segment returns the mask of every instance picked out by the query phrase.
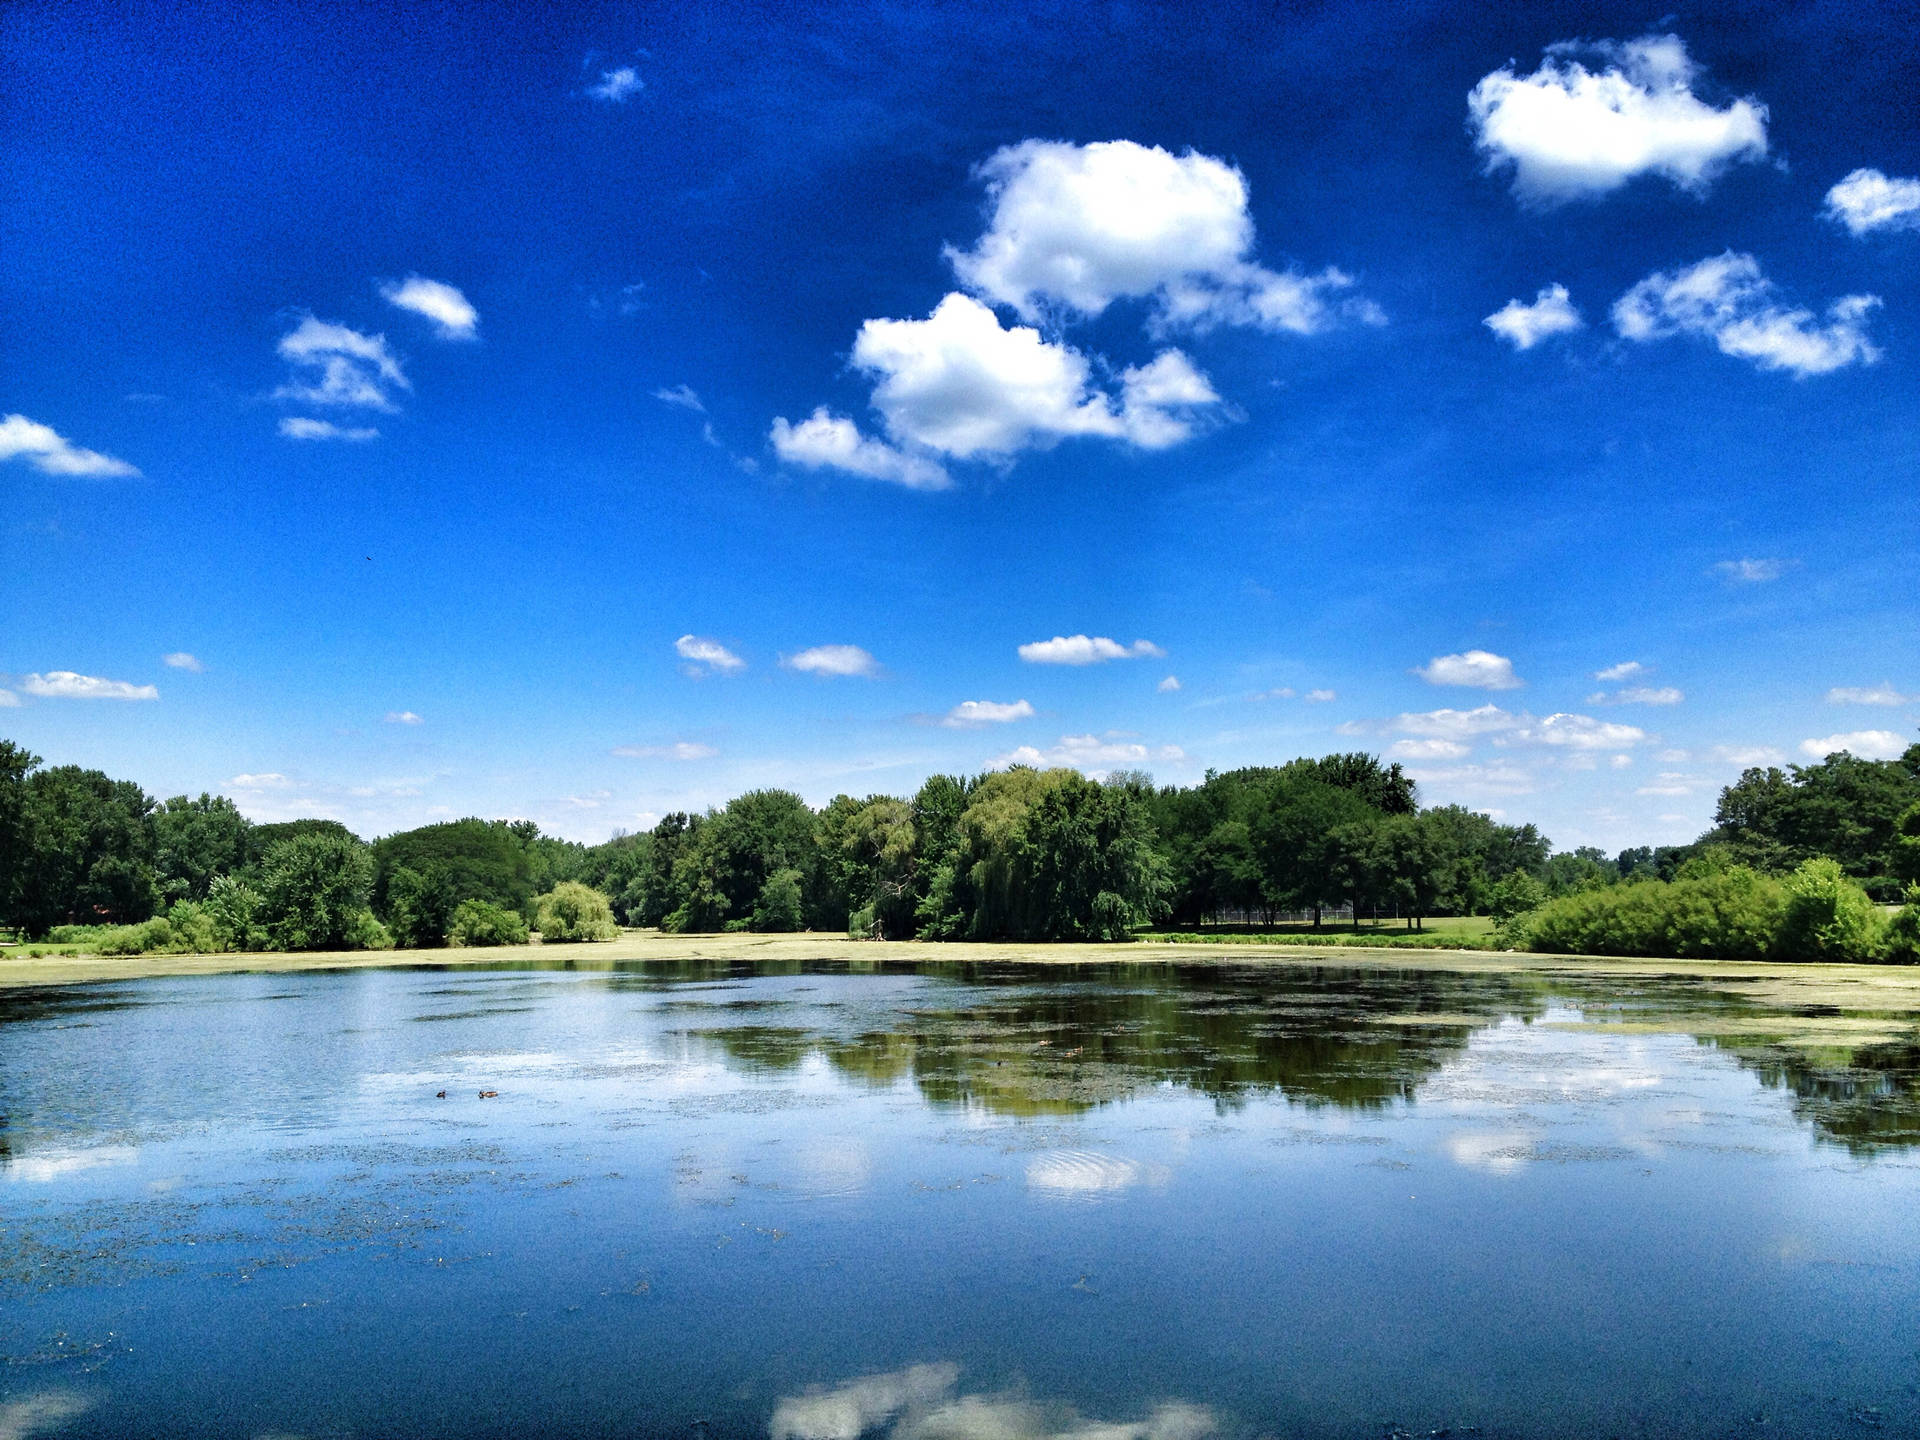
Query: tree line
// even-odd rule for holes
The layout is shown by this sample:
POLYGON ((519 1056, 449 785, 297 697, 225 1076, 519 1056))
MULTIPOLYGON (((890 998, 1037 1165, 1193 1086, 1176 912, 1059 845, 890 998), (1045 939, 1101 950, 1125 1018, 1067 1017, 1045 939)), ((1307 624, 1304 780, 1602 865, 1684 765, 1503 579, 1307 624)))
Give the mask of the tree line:
MULTIPOLYGON (((1920 871, 1920 744, 1894 762, 1835 755, 1815 766, 1749 770, 1723 792, 1713 828, 1690 846, 1557 852, 1532 824, 1505 824, 1459 806, 1423 807, 1402 768, 1361 752, 1213 773, 1193 787, 1156 786, 1145 773, 1119 772, 1097 781, 1072 770, 1018 767, 969 777, 933 775, 911 797, 839 795, 817 811, 788 790, 755 790, 706 813, 672 813, 648 831, 589 846, 542 834, 532 822, 468 818, 363 841, 331 819, 252 824, 227 797, 152 799, 136 784, 77 766, 44 767, 21 747, 0 740, 0 924, 36 937, 108 926, 120 948, 292 949, 523 943, 535 929, 547 940, 608 938, 622 924, 679 932, 815 930, 878 938, 1116 941, 1149 926, 1271 925, 1282 915, 1395 915, 1416 929, 1431 915, 1492 914, 1508 941, 1610 953, 1706 953, 1705 944, 1643 914, 1656 895, 1698 909, 1701 887, 1735 885, 1777 925, 1788 881, 1817 859, 1849 897, 1896 899, 1920 871), (1621 920, 1630 891, 1639 921, 1621 920)), ((1729 934, 1760 924, 1749 915, 1721 926, 1729 934)), ((1751 954, 1757 941, 1721 944, 1751 954)))

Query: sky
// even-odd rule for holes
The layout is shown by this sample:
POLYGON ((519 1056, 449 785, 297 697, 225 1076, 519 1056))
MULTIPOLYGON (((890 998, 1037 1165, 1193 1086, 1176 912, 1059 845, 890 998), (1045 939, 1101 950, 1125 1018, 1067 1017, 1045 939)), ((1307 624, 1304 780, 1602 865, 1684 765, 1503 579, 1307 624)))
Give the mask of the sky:
POLYGON ((329 815, 368 837, 463 814, 522 817, 590 842, 768 785, 823 802, 1021 762, 1197 783, 1207 771, 1362 748, 1404 763, 1424 799, 1536 823, 1561 848, 1685 842, 1744 765, 1898 754, 1920 726, 1919 554, 1920 10, 1914 4, 1514 5, 762 5, 154 6, 11 0, 0 28, 0 736, 167 794, 225 792, 258 820, 329 815))

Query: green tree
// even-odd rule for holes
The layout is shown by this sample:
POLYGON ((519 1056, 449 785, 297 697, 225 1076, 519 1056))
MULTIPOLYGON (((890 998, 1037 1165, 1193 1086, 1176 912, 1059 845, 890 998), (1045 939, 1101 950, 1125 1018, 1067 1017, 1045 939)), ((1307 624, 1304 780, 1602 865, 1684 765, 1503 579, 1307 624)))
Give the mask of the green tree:
POLYGON ((0 926, 23 926, 23 894, 35 841, 28 777, 39 765, 39 758, 11 741, 0 740, 0 926))
POLYGON ((762 886, 751 915, 752 929, 756 931, 781 933, 797 931, 803 927, 805 919, 802 872, 790 868, 777 871, 762 886))
POLYGON ((619 931, 606 896, 577 881, 562 881, 553 890, 536 898, 536 924, 545 943, 610 940, 618 937, 619 931))
POLYGON ((465 900, 479 898, 462 894, 451 867, 440 860, 425 860, 419 870, 405 865, 391 870, 386 878, 385 921, 399 945, 409 948, 435 948, 446 945, 456 910, 465 900))
POLYGON ((152 813, 154 867, 161 895, 170 903, 181 900, 203 901, 215 876, 237 872, 247 861, 250 824, 231 799, 204 793, 195 800, 183 795, 169 799, 152 813))
POLYGON ((17 881, 16 918, 30 934, 43 934, 55 923, 128 924, 151 916, 158 900, 149 819, 153 803, 133 782, 113 780, 100 771, 64 766, 34 771, 25 777, 29 842, 17 881))
POLYGON ((285 950, 375 948, 382 935, 368 905, 374 866, 365 846, 354 839, 316 828, 275 843, 262 858, 258 922, 264 926, 270 948, 285 950))
POLYGON ((1786 879, 1786 901, 1775 943, 1779 958, 1798 961, 1868 961, 1876 958, 1880 940, 1880 919, 1870 898, 1849 878, 1837 860, 1821 857, 1805 861, 1786 879))

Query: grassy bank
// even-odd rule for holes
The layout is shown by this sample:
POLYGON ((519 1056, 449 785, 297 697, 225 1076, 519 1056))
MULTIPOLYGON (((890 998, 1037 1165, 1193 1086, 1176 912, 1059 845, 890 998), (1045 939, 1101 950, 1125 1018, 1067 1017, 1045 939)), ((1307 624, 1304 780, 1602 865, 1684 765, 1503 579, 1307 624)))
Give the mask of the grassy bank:
POLYGON ((1290 943, 1176 943, 1148 940, 1125 944, 1043 944, 923 942, 858 942, 828 935, 667 935, 654 931, 628 931, 615 941, 593 944, 454 949, 108 957, 79 955, 25 957, 16 946, 0 947, 0 988, 116 981, 147 977, 425 966, 450 970, 554 966, 600 971, 637 963, 696 960, 788 966, 843 962, 862 968, 884 964, 965 965, 1244 965, 1352 967, 1602 977, 1630 983, 1662 977, 1722 984, 1764 1004, 1831 1007, 1920 1019, 1920 968, 1663 959, 1614 959, 1492 951, 1314 946, 1290 943))

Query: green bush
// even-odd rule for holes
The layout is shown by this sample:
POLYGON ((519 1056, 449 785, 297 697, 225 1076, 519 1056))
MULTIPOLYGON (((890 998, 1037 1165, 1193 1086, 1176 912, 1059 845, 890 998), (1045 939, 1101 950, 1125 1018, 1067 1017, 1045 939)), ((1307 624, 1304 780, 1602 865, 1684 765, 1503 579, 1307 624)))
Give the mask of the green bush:
POLYGON ((266 928, 255 921, 261 906, 261 895, 251 885, 230 875, 213 877, 202 907, 216 938, 215 949, 229 951, 255 951, 267 948, 266 928))
POLYGON ((471 899, 463 902, 455 909, 446 939, 448 945, 458 947, 522 945, 529 943, 529 928, 525 919, 517 912, 484 900, 471 899))
POLYGON ((1785 882, 1786 899, 1775 947, 1778 958, 1797 961, 1870 961, 1878 958, 1882 924, 1877 909, 1862 888, 1850 880, 1836 860, 1818 857, 1802 863, 1785 882))
POLYGON ((547 943, 612 940, 619 934, 607 897, 579 882, 567 881, 556 885, 553 890, 537 898, 535 922, 543 941, 547 943))
POLYGON ((1888 920, 1883 935, 1884 958, 1893 964, 1920 964, 1920 884, 1909 885, 1905 893, 1905 905, 1888 920))
POLYGON ((205 954, 219 952, 228 948, 222 941, 217 924, 204 903, 180 900, 168 912, 167 921, 173 934, 167 948, 177 953, 205 954))
POLYGON ((91 925, 69 924, 50 927, 44 938, 50 943, 61 944, 80 944, 91 943, 112 932, 126 927, 107 925, 91 925))
POLYGON ((340 948, 352 950, 381 950, 393 948, 394 940, 390 930, 368 909, 362 909, 350 915, 341 938, 340 948))
POLYGON ((156 918, 133 925, 106 928, 94 941, 96 953, 105 956, 125 956, 145 954, 165 949, 169 946, 172 936, 171 927, 165 918, 156 918))
POLYGON ((1783 903, 1781 884, 1738 865, 1716 870, 1701 867, 1669 882, 1649 879, 1568 894, 1550 900, 1517 922, 1528 948, 1550 953, 1758 960, 1773 950, 1783 903))
POLYGON ((786 868, 774 872, 760 889, 753 909, 749 928, 761 932, 794 932, 803 928, 804 918, 802 883, 804 877, 798 869, 786 868))

